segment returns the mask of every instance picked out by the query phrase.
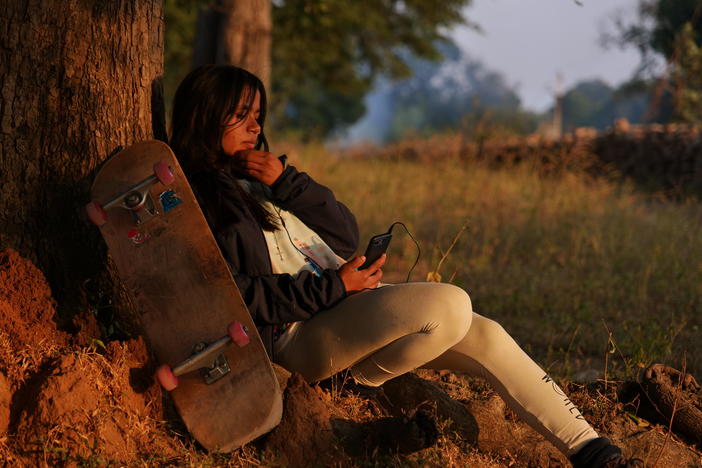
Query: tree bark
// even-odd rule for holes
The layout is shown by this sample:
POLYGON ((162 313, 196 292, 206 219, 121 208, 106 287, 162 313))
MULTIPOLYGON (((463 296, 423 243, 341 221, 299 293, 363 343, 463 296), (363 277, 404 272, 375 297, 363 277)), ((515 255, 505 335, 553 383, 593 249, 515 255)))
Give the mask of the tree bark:
POLYGON ((2 0, 0 23, 0 181, 0 249, 13 248, 36 263, 46 274, 60 306, 66 309, 77 305, 85 282, 105 271, 106 254, 97 229, 89 225, 83 213, 94 171, 99 164, 119 148, 140 140, 166 137, 161 82, 163 70, 163 0, 2 0))
POLYGON ((262 80, 267 89, 270 89, 270 76, 271 72, 270 55, 272 22, 270 0, 217 0, 214 5, 202 11, 199 17, 193 57, 195 66, 211 63, 236 65, 253 73, 262 80))

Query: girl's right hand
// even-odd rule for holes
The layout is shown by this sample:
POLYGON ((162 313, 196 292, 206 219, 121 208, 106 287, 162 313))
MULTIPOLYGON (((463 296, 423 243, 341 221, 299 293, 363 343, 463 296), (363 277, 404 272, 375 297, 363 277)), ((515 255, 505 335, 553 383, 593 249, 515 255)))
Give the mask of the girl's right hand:
POLYGON ((386 258, 386 254, 384 254, 367 268, 362 270, 357 270, 365 261, 365 256, 356 257, 351 260, 340 267, 339 272, 339 277, 343 280, 347 295, 350 295, 368 289, 375 289, 378 285, 383 275, 381 268, 385 262, 386 258))
POLYGON ((233 157, 236 165, 243 173, 258 180, 268 186, 270 186, 279 178, 283 171, 283 165, 279 158, 268 152, 251 149, 237 151, 233 157))

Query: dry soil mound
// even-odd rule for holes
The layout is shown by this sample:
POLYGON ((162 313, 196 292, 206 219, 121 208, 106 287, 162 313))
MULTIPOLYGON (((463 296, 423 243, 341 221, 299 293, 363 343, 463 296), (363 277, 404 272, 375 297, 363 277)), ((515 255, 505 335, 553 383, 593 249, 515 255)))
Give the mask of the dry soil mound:
POLYGON ((58 358, 44 374, 37 377, 25 391, 26 396, 16 429, 16 435, 21 445, 35 454, 50 455, 62 459, 86 462, 115 461, 126 462, 137 457, 148 460, 150 454, 157 453, 162 457, 174 453, 163 436, 164 432, 154 417, 159 409, 152 407, 152 402, 160 401, 156 388, 146 384, 142 371, 146 354, 144 343, 140 339, 123 343, 111 342, 105 355, 92 352, 72 352, 58 358))
POLYGON ((124 342, 110 342, 106 348, 82 347, 73 343, 93 342, 92 337, 74 337, 57 329, 55 321, 56 305, 44 276, 32 263, 11 250, 0 252, 0 459, 16 465, 103 464, 107 461, 127 462, 137 457, 146 461, 156 453, 160 459, 172 455, 177 441, 161 427, 162 410, 160 389, 154 384, 146 347, 141 339, 124 342))
POLYGON ((67 334, 58 330, 54 321, 55 313, 55 303, 44 275, 29 261, 21 257, 13 250, 0 251, 0 369, 9 379, 12 385, 17 385, 30 375, 37 371, 47 357, 55 355, 59 349, 66 346, 69 338, 67 334))
MULTIPOLYGON (((298 376, 280 378, 287 381, 282 424, 266 438, 227 455, 208 455, 187 436, 170 406, 165 419, 161 391, 152 379, 153 368, 143 340, 139 339, 100 346, 94 320, 88 312, 80 321, 81 333, 72 336, 55 328, 55 301, 42 273, 14 251, 0 252, 0 465, 9 466, 325 466, 469 466, 480 468, 503 466, 568 466, 562 456, 509 411, 489 391, 454 373, 423 371, 420 377, 404 376, 385 388, 385 399, 365 400, 352 392, 311 387, 298 376), (400 433, 393 428, 412 428, 407 424, 387 425, 429 400, 441 431, 437 440, 431 447, 406 455, 381 451, 380 437, 374 436, 400 433)), ((700 466, 700 453, 657 426, 627 417, 627 409, 617 399, 615 390, 604 391, 600 388, 566 388, 570 396, 597 429, 626 448, 657 467, 700 466)), ((676 399, 678 412, 682 406, 676 399)))

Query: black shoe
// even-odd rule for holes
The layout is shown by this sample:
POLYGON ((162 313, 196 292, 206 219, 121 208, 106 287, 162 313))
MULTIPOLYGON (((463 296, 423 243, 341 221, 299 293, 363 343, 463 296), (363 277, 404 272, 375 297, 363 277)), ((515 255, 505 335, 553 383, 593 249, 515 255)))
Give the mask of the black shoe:
POLYGON ((601 437, 589 442, 575 454, 570 457, 572 463, 574 468, 645 468, 643 461, 637 458, 628 459, 623 456, 620 448, 613 444, 607 438, 601 437))
POLYGON ((617 455, 615 458, 608 460, 604 466, 604 468, 646 468, 642 459, 636 458, 626 458, 621 455, 617 455))

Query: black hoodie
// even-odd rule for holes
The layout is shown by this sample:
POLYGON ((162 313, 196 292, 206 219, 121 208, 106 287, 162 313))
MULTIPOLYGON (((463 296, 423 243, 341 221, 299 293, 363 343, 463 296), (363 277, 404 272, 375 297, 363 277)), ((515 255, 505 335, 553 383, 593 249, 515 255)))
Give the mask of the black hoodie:
MULTIPOLYGON (((336 270, 327 269, 319 276, 304 270, 294 277, 288 274, 273 274, 267 246, 261 227, 251 213, 236 186, 237 180, 229 171, 210 169, 191 176, 191 184, 221 251, 230 268, 269 355, 273 360, 273 326, 290 322, 307 320, 316 314, 335 305, 346 296, 345 287, 336 270)), ((292 213, 322 238, 336 254, 347 259, 355 252, 360 238, 355 218, 348 208, 336 200, 331 190, 315 181, 307 174, 287 165, 279 178, 271 187, 273 203, 292 213)))

